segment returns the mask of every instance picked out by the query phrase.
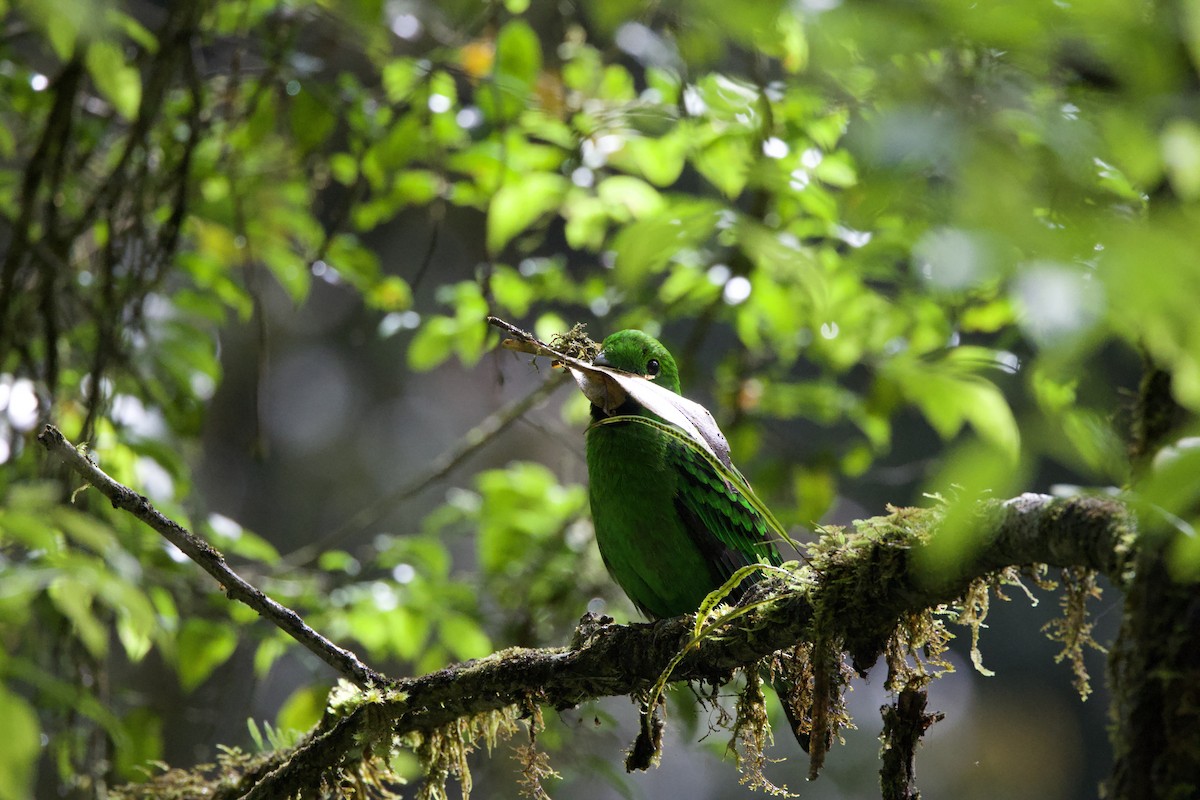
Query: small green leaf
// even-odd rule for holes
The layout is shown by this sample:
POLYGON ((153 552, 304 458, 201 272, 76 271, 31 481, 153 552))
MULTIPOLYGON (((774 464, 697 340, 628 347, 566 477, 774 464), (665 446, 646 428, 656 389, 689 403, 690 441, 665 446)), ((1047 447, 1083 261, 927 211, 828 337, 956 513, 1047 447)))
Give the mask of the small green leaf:
POLYGON ((629 176, 613 176, 601 181, 597 188, 597 195, 608 207, 612 218, 618 221, 625 221, 644 218, 658 213, 663 210, 665 203, 660 193, 647 183, 637 178, 629 176))
POLYGON ((792 481, 798 516, 804 525, 816 520, 820 520, 832 506, 837 494, 836 478, 834 472, 825 466, 817 467, 798 466, 793 470, 792 481))
POLYGON ((147 708, 139 708, 132 711, 121 720, 121 727, 125 735, 120 745, 115 748, 117 773, 130 782, 145 778, 145 770, 149 764, 162 759, 163 745, 163 721, 159 714, 147 708))
POLYGON ((495 268, 491 280, 491 288, 493 296, 497 305, 518 317, 524 317, 528 311, 532 303, 537 297, 536 287, 519 272, 511 267, 500 265, 495 268))
POLYGON ((49 526, 46 519, 42 514, 31 512, 20 512, 0 509, 0 542, 17 542, 26 548, 51 552, 55 552, 64 546, 60 541, 61 533, 55 528, 49 526))
POLYGON ((442 189, 442 178, 438 173, 428 170, 405 170, 397 175, 393 187, 393 194, 406 205, 423 205, 428 203, 438 196, 442 189))
POLYGON ((779 38, 777 48, 783 67, 789 72, 795 74, 805 69, 808 64, 809 56, 809 48, 803 25, 803 16, 785 10, 779 17, 777 34, 779 38))
POLYGON ((815 168, 814 173, 819 180, 828 185, 840 188, 845 188, 853 186, 857 183, 857 174, 846 151, 838 151, 826 155, 815 168))
MULTIPOLYGON (((1200 538, 1193 534, 1178 532, 1173 536, 1169 549, 1167 565, 1174 580, 1181 582, 1200 582, 1200 538)), ((1192 527, 1196 528, 1200 521, 1192 520, 1192 527)))
POLYGON ((83 546, 97 554, 104 555, 116 542, 112 529, 99 519, 67 508, 56 509, 54 518, 64 532, 76 543, 83 546))
POLYGON ((993 384, 981 378, 976 378, 962 382, 959 389, 963 405, 965 417, 984 440, 989 442, 1014 461, 1020 456, 1020 432, 1010 406, 998 388, 993 384))
POLYGON ((382 84, 389 101, 393 103, 399 103, 407 101, 414 88, 425 77, 426 71, 420 67, 414 60, 406 58, 398 58, 385 65, 380 74, 382 84))
POLYGON ((276 727, 282 731, 306 731, 314 727, 321 719, 324 714, 330 687, 320 684, 303 686, 292 693, 280 708, 276 718, 276 727))
POLYGON ((214 534, 214 542, 224 553, 265 564, 273 564, 279 562, 281 557, 277 549, 268 541, 262 537, 250 531, 243 529, 233 535, 221 534, 214 534))
POLYGON ((109 101, 120 115, 129 121, 137 115, 141 101, 142 89, 140 74, 134 67, 128 64, 119 45, 106 39, 92 42, 88 48, 86 56, 86 65, 98 91, 109 101))
POLYGON ((365 293, 364 298, 369 307, 384 311, 401 311, 410 308, 412 304, 412 293, 408 283, 402 278, 398 276, 386 276, 375 284, 365 293))
POLYGON ((559 174, 535 172, 530 174, 515 177, 500 188, 493 197, 488 211, 487 224, 487 244, 489 252, 494 256, 500 253, 512 238, 524 231, 542 216, 556 209, 570 185, 568 180, 559 174))
POLYGON ((0 748, 0 800, 21 800, 32 797, 34 769, 41 751, 40 742, 41 731, 36 713, 29 703, 0 684, 0 717, 4 722, 4 746, 0 748))
POLYGON ((253 662, 255 677, 260 680, 264 679, 269 673, 271 668, 277 659, 286 652, 288 646, 287 641, 278 636, 273 636, 260 642, 255 651, 253 662))
POLYGON ((528 23, 520 19, 513 19, 504 25, 497 37, 496 48, 495 75, 500 79, 515 80, 531 88, 536 81, 542 67, 542 56, 541 47, 537 35, 528 23))
POLYGON ((441 640, 454 656, 460 660, 485 657, 493 650, 490 639, 475 620, 461 614, 451 613, 440 619, 439 630, 441 640))
POLYGON ((230 623, 222 623, 200 618, 191 618, 182 625, 177 644, 177 669, 181 684, 186 691, 192 691, 205 681, 215 669, 227 661, 233 654, 237 645, 236 632, 230 623))
POLYGON ((339 152, 330 156, 329 163, 330 171, 335 180, 346 186, 352 185, 358 178, 358 160, 349 153, 339 152))
POLYGON ((359 574, 362 568, 361 562, 351 554, 343 550, 329 550, 324 552, 318 557, 317 564, 322 571, 331 572, 338 572, 353 576, 359 574))
MULTIPOLYGON (((596 251, 602 247, 609 222, 609 215, 603 202, 597 198, 582 190, 572 188, 563 204, 562 214, 566 220, 565 235, 568 243, 573 249, 596 251)), ((523 316, 523 312, 519 312, 517 316, 523 316)))
POLYGON ((983 378, 968 372, 972 365, 987 365, 976 352, 989 353, 982 348, 960 348, 941 361, 928 364, 911 358, 897 359, 888 364, 883 372, 898 384, 904 396, 920 409, 933 428, 945 439, 955 436, 967 421, 986 440, 997 447, 1013 461, 1018 458, 1020 449, 1020 432, 1008 402, 996 386, 983 378))
POLYGON ((303 88, 291 100, 289 117, 292 135, 303 151, 312 150, 325 141, 335 126, 337 119, 330 104, 323 99, 319 98, 308 88, 303 88))
POLYGON ((454 319, 442 316, 435 316, 424 321, 416 332, 408 348, 407 359, 410 368, 419 372, 429 371, 443 362, 453 353, 455 344, 454 338, 458 331, 458 325, 454 319))
POLYGON ((679 251, 697 247, 711 236, 724 206, 708 201, 684 201, 673 203, 660 215, 626 225, 615 238, 612 248, 616 254, 616 270, 621 280, 630 284, 639 283, 647 274, 661 270, 679 251))
POLYGON ((257 251, 262 260, 297 306, 306 299, 311 285, 311 273, 308 262, 299 256, 286 244, 275 242, 263 242, 257 251))
POLYGON ((86 581, 86 575, 64 574, 51 582, 48 588, 48 593, 55 606, 72 624, 73 631, 91 655, 99 659, 107 654, 108 646, 108 631, 96 616, 93 610, 94 589, 86 581))
POLYGON ((388 632, 387 640, 392 650, 400 657, 407 660, 415 659, 425 649, 430 629, 429 616, 417 612, 405 606, 399 606, 386 616, 388 632))
POLYGON ((719 137, 702 148, 692 159, 694 166, 709 182, 729 198, 737 197, 745 186, 748 176, 751 159, 751 153, 748 139, 744 136, 731 134, 719 137))
POLYGON ((747 80, 736 78, 730 74, 718 72, 711 72, 697 81, 696 88, 711 116, 725 120, 739 122, 743 125, 751 126, 759 116, 760 88, 747 80))
POLYGON ((13 131, 7 126, 0 126, 0 158, 11 159, 16 151, 16 140, 13 131))
POLYGON ((661 187, 669 186, 677 181, 685 165, 689 144, 690 125, 680 123, 670 132, 658 138, 627 136, 623 149, 611 157, 612 163, 624 169, 641 173, 649 182, 661 187))
POLYGON ((615 103, 630 103, 636 98, 636 89, 634 79, 629 70, 618 64, 610 64, 605 67, 597 91, 598 96, 603 99, 615 103))
POLYGON ((1166 447, 1156 456, 1153 470, 1138 483, 1138 499, 1176 516, 1184 516, 1192 514, 1200 493, 1200 487, 1194 479, 1200 467, 1200 447, 1196 447, 1186 440, 1166 447))
POLYGON ((379 279, 381 271, 377 255, 360 241, 356 235, 343 233, 335 236, 329 243, 325 260, 344 278, 354 286, 363 289, 374 286, 379 279))
POLYGON ((1060 380, 1051 375, 1047 369, 1037 368, 1030 374, 1030 385, 1039 406, 1048 412, 1055 414, 1071 410, 1077 399, 1078 378, 1071 378, 1060 380))
POLYGON ((962 310, 959 320, 959 325, 964 332, 980 332, 993 333, 1013 324, 1016 320, 1016 311, 1010 298, 1005 297, 976 305, 972 305, 962 310))
POLYGON ((153 641, 152 637, 156 630, 156 620, 152 612, 148 614, 142 612, 150 608, 149 603, 143 596, 144 606, 139 606, 137 611, 128 611, 124 609, 119 609, 117 617, 117 632, 128 659, 133 663, 139 662, 149 651, 153 641))
POLYGON ((1161 135, 1163 158, 1167 173, 1173 188, 1180 198, 1186 201, 1200 197, 1200 126, 1189 120, 1178 118, 1167 123, 1161 135))
POLYGON ((104 11, 106 23, 114 28, 118 29, 144 50, 152 54, 157 52, 159 44, 155 35, 132 16, 113 8, 106 8, 104 11))

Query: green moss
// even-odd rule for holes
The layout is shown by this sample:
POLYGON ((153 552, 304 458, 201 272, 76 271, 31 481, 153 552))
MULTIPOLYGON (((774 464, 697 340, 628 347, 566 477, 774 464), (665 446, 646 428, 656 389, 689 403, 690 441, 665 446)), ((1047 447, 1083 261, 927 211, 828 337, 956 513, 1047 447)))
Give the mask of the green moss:
POLYGON ((729 748, 734 754, 738 770, 741 774, 740 783, 775 797, 799 797, 783 785, 777 785, 766 776, 765 769, 770 760, 766 754, 767 748, 774 743, 762 688, 761 670, 757 666, 746 671, 747 677, 746 683, 738 697, 729 748))
POLYGON ((273 762, 276 754, 264 754, 252 755, 235 748, 220 747, 216 763, 202 764, 188 770, 170 769, 143 782, 126 784, 110 790, 107 796, 115 800, 186 800, 191 798, 221 796, 227 794, 242 794, 236 789, 243 783, 245 776, 259 773, 273 762))
POLYGON ((415 736, 415 742, 409 741, 419 760, 423 775, 422 785, 415 796, 420 800, 448 800, 447 785, 452 779, 458 783, 464 800, 469 800, 472 789, 472 778, 467 757, 483 744, 490 753, 501 740, 510 738, 519 728, 517 707, 511 706, 499 710, 458 719, 440 728, 415 736))
POLYGON ((1089 599, 1099 599, 1101 594, 1096 571, 1075 567, 1062 570, 1063 592, 1059 600, 1063 612, 1062 616, 1046 624, 1042 629, 1051 640, 1062 644, 1062 649, 1055 657, 1055 662, 1068 661, 1072 669, 1074 687, 1079 692, 1081 699, 1086 700, 1091 692, 1090 680, 1083 654, 1086 647, 1106 653, 1104 648, 1096 642, 1093 635, 1094 623, 1090 621, 1087 603, 1089 599))

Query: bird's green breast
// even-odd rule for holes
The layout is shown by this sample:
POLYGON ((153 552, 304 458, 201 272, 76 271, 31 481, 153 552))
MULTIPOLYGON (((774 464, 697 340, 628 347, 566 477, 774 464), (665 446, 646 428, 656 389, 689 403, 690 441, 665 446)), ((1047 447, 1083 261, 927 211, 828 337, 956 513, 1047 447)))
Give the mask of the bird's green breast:
POLYGON ((675 507, 679 476, 668 462, 668 439, 653 428, 635 423, 595 425, 587 430, 587 458, 590 498, 598 547, 609 571, 634 604, 653 617, 669 617, 695 611, 709 591, 721 582, 687 533, 675 507))

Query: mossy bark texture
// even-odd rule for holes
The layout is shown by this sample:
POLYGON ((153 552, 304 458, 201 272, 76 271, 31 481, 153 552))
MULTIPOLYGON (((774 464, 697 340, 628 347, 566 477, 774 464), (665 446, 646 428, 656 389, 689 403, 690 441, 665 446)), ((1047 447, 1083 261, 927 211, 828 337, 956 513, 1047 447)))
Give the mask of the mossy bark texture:
POLYGON ((1200 586, 1174 581, 1164 561, 1163 548, 1143 543, 1136 561, 1136 573, 1127 588, 1121 630, 1110 656, 1110 676, 1113 694, 1112 730, 1115 764, 1107 795, 1114 800, 1188 800, 1200 797, 1200 586))

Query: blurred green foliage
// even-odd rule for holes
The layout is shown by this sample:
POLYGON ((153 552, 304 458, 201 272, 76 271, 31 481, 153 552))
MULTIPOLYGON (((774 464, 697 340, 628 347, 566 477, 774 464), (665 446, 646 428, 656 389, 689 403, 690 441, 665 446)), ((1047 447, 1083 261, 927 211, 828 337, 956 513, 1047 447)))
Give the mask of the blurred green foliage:
MULTIPOLYGON (((312 0, 151 4, 139 14, 92 0, 0 3, 0 242, 0 444, 0 715, 9 721, 0 767, 0 799, 27 795, 41 749, 61 784, 83 791, 140 775, 138 765, 161 754, 163 725, 135 690, 113 691, 98 677, 152 659, 172 670, 186 695, 249 641, 260 680, 293 643, 247 618, 139 524, 64 479, 31 442, 40 422, 53 420, 119 480, 148 493, 166 514, 207 534, 269 593, 371 659, 423 672, 509 644, 554 641, 604 581, 589 543, 583 489, 530 462, 482 472, 420 525, 294 564, 249 530, 205 511, 189 480, 207 404, 222 380, 218 332, 237 321, 262 320, 266 281, 305 304, 316 276, 338 282, 368 317, 416 311, 405 345, 411 372, 476 362, 496 343, 482 319, 491 312, 547 334, 583 319, 598 333, 634 325, 677 337, 688 391, 713 405, 742 461, 784 521, 807 526, 828 514, 849 482, 891 457, 897 440, 919 429, 946 443, 943 467, 919 472, 919 488, 948 498, 1020 491, 1033 476, 1064 474, 1085 485, 1130 484, 1121 394, 1139 352, 1166 371, 1186 421, 1200 408, 1200 238, 1200 123, 1197 119, 1198 10, 1195 2, 979 3, 590 2, 577 4, 316 2, 312 0), (470 278, 428 276, 431 253, 384 260, 367 244, 398 217, 415 213, 436 231, 452 210, 469 215, 483 259, 470 278), (835 431, 812 448, 772 448, 770 432, 799 421, 835 431), (421 279, 436 281, 433 303, 417 305, 421 279), (474 537, 467 558, 451 546, 462 535, 474 537)), ((1170 431, 1179 441, 1132 484, 1150 531, 1172 538, 1179 574, 1200 575, 1195 433, 1189 422, 1170 431)), ((277 722, 280 730, 312 722, 327 676, 299 688, 277 722)), ((948 536, 939 569, 964 557, 972 542, 948 536)))

